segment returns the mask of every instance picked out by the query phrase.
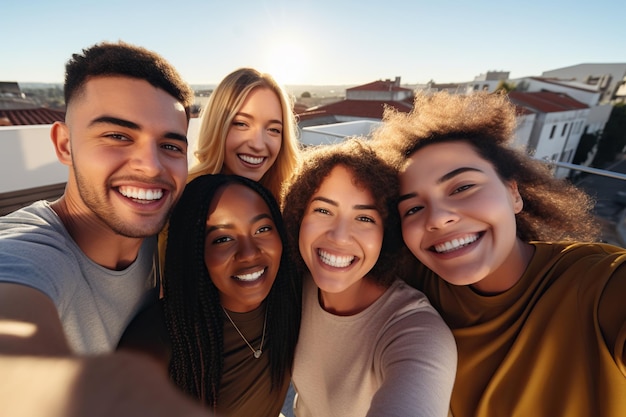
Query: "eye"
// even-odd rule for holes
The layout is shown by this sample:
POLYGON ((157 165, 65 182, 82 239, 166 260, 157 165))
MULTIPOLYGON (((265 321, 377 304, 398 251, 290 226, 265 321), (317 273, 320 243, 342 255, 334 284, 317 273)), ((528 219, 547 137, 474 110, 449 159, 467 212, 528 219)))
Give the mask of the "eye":
POLYGON ((130 141, 130 138, 129 138, 125 135, 121 133, 114 132, 112 133, 108 133, 104 135, 106 137, 114 140, 123 141, 130 141))
POLYGON ((376 220, 373 218, 369 216, 361 215, 363 216, 358 216, 357 219, 358 221, 372 223, 376 224, 376 220))
POLYGON ((330 211, 324 208, 318 207, 313 209, 313 212, 318 212, 318 213, 330 215, 331 214, 330 211))
POLYGON ((247 126, 245 122, 238 120, 233 120, 232 125, 238 127, 245 127, 247 126))
POLYGON ((405 217, 408 216, 412 215, 423 209, 423 206, 416 206, 412 207, 407 210, 406 211, 404 215, 405 217))
POLYGON ((456 188, 456 189, 452 190, 454 191, 450 194, 455 194, 460 193, 469 189, 475 186, 475 184, 467 184, 456 188))
POLYGON ((256 234, 266 233, 272 231, 273 229, 274 228, 270 225, 266 225, 259 228, 255 233, 256 234))
POLYGON ((282 130, 278 128, 268 128, 269 132, 276 135, 280 135, 282 134, 282 130))
POLYGON ((162 148, 167 150, 182 153, 186 153, 186 150, 184 149, 180 146, 170 143, 167 143, 162 145, 162 148))
POLYGON ((213 240, 212 243, 217 245, 229 242, 233 240, 230 236, 222 236, 213 240))

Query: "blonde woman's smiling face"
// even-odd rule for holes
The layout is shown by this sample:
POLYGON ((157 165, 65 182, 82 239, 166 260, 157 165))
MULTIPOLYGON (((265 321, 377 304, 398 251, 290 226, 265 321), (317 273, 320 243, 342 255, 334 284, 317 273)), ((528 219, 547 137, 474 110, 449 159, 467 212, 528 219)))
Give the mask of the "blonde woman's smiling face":
POLYGON ((250 91, 244 102, 232 121, 226 137, 225 146, 223 173, 239 175, 253 180, 259 181, 275 162, 282 146, 283 128, 282 108, 279 98, 270 88, 258 87, 250 91))

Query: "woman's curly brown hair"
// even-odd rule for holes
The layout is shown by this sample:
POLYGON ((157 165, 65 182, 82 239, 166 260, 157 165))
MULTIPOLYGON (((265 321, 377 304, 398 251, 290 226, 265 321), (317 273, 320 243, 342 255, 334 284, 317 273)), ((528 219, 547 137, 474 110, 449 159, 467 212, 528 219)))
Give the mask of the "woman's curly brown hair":
POLYGON ((600 229, 592 210, 594 203, 590 196, 567 181, 555 178, 546 164, 531 157, 521 150, 514 149, 510 144, 513 138, 516 124, 516 109, 505 94, 476 93, 469 95, 452 95, 444 92, 429 95, 422 93, 416 96, 413 110, 409 113, 401 113, 388 108, 385 112, 383 123, 374 133, 373 141, 379 154, 401 171, 408 159, 414 152, 430 144, 451 141, 467 141, 480 156, 492 164, 503 182, 515 181, 524 203, 523 210, 516 215, 517 235, 524 241, 539 240, 550 241, 567 240, 598 241, 600 229))
POLYGON ((390 285, 397 275, 396 255, 403 244, 398 213, 396 207, 399 188, 397 178, 398 172, 379 157, 364 138, 351 138, 337 144, 325 145, 305 149, 303 153, 303 161, 291 180, 285 186, 283 216, 287 230, 288 242, 292 252, 291 256, 301 273, 309 272, 298 250, 300 226, 309 202, 324 180, 336 166, 343 166, 351 172, 356 186, 370 191, 374 198, 376 207, 383 219, 384 231, 381 253, 375 265, 368 275, 371 280, 385 286, 390 285))

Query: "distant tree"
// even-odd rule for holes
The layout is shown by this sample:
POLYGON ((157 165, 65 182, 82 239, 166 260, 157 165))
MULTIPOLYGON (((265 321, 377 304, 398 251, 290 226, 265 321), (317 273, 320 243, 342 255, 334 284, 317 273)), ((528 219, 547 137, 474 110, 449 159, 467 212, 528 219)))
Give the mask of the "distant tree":
POLYGON ((609 163, 613 162, 619 154, 623 153, 626 145, 626 104, 622 103, 614 105, 609 118, 605 126, 598 144, 598 150, 592 164, 593 167, 603 168, 609 163))
POLYGON ((579 165, 585 162, 589 158, 589 154, 598 143, 601 137, 601 132, 597 132, 593 133, 586 133, 582 135, 575 154, 571 163, 579 165))
POLYGON ((311 93, 307 91, 306 91, 301 94, 301 98, 311 98, 311 93))
POLYGON ((526 81, 521 81, 515 88, 516 91, 527 91, 529 86, 529 83, 526 81))
POLYGON ((507 93, 515 90, 516 88, 516 84, 512 82, 508 82, 505 80, 500 80, 494 92, 498 92, 503 91, 507 93))

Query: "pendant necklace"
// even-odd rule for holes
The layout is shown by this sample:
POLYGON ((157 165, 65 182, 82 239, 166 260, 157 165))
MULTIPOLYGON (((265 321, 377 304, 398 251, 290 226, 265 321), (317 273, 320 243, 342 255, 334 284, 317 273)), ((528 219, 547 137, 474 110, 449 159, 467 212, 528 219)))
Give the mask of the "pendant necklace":
POLYGON ((254 358, 259 359, 262 354, 262 350, 264 342, 266 326, 267 318, 267 306, 266 308, 263 328, 262 339, 259 348, 255 350, 242 333, 238 328, 228 313, 226 309, 222 305, 222 308, 226 316, 237 332, 251 350, 253 353, 254 358))

